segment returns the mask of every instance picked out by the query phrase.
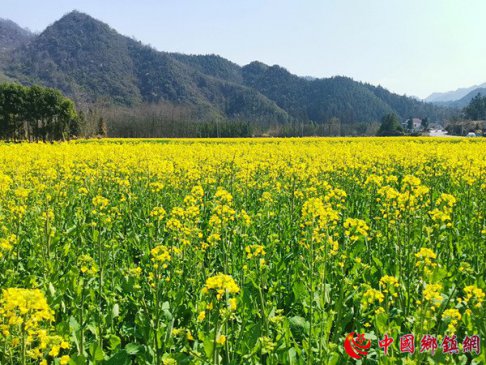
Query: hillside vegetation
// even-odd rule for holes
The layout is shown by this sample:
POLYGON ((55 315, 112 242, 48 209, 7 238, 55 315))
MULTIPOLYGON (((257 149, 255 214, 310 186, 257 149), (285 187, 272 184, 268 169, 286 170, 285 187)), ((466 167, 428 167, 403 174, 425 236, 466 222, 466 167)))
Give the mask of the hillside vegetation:
MULTIPOLYGON (((57 21, 31 40, 23 43, 7 53, 8 61, 0 65, 0 77, 2 72, 9 78, 25 84, 37 83, 57 88, 76 101, 78 105, 88 109, 102 105, 102 109, 123 107, 136 108, 145 104, 159 104, 189 110, 184 115, 192 121, 248 122, 261 131, 273 129, 285 134, 283 126, 291 126, 296 123, 301 123, 299 127, 285 127, 290 134, 306 130, 311 134, 318 132, 323 124, 338 123, 343 134, 343 126, 361 123, 365 130, 371 123, 379 121, 385 114, 394 113, 404 119, 411 115, 439 120, 450 116, 450 110, 394 94, 383 88, 355 81, 346 77, 335 77, 324 79, 303 78, 292 74, 280 66, 270 66, 256 61, 242 67, 218 55, 187 55, 176 53, 160 52, 133 39, 121 35, 104 23, 80 12, 72 12, 57 21)), ((139 118, 142 130, 148 121, 139 118)))

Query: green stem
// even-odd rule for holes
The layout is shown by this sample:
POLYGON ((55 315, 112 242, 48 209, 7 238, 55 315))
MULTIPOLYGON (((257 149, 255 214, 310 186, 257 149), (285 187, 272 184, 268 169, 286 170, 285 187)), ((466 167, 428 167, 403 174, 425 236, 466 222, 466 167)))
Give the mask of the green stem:
POLYGON ((154 344, 156 356, 156 364, 159 365, 161 364, 161 360, 160 347, 158 339, 158 330, 160 322, 159 302, 159 298, 160 282, 163 278, 159 277, 158 270, 160 269, 157 269, 156 273, 154 276, 157 281, 155 290, 154 295, 155 319, 154 324, 154 344))
POLYGON ((219 322, 219 308, 216 309, 218 309, 216 312, 216 322, 214 334, 213 339, 213 364, 215 365, 219 364, 218 350, 217 343, 218 328, 219 322))
POLYGON ((263 281, 262 274, 260 268, 257 263, 257 269, 258 275, 260 279, 260 284, 258 288, 258 289, 261 311, 263 322, 267 337, 269 334, 269 329, 267 317, 265 309, 265 302, 263 293, 262 289, 263 285, 263 281))
POLYGON ((102 251, 101 232, 99 232, 98 237, 98 244, 99 276, 98 275, 99 283, 99 304, 98 313, 99 315, 98 322, 99 345, 102 350, 103 341, 102 338, 102 305, 103 283, 103 268, 102 251))
POLYGON ((85 291, 86 283, 84 279, 83 283, 81 295, 81 299, 80 318, 80 340, 79 353, 80 355, 84 355, 84 309, 85 291))
POLYGON ((22 352, 21 361, 22 365, 25 365, 26 363, 26 351, 25 334, 25 329, 23 325, 22 326, 22 345, 21 343, 22 348, 22 352))
POLYGON ((312 346, 313 326, 313 305, 314 287, 313 282, 314 284, 314 246, 313 239, 311 236, 310 243, 310 261, 311 259, 310 266, 310 285, 309 308, 309 333, 308 352, 309 350, 308 359, 308 364, 313 364, 312 346))

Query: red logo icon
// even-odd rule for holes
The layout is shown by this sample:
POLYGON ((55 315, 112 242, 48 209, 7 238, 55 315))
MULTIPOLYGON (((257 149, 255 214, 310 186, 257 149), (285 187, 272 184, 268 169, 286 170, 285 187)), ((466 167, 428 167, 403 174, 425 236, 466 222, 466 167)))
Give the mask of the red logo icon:
POLYGON ((346 338, 344 342, 344 347, 347 354, 351 357, 355 359, 359 359, 363 356, 366 356, 371 345, 371 341, 366 339, 364 334, 356 334, 355 332, 351 332, 346 338))

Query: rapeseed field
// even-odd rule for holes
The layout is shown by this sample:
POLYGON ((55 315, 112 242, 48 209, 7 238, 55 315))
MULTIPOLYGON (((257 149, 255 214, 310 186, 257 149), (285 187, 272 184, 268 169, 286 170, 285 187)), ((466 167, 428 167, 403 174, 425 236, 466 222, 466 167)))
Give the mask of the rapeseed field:
POLYGON ((351 354, 362 357, 362 364, 485 364, 486 358, 477 340, 486 340, 486 140, 443 138, 309 138, 305 139, 141 140, 98 140, 48 144, 0 144, 0 364, 324 364, 356 363, 351 354))

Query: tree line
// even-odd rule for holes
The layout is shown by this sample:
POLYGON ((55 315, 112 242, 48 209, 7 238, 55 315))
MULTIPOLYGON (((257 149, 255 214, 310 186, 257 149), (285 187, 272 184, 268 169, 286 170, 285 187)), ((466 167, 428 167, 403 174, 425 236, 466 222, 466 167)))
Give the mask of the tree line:
POLYGON ((446 130, 453 135, 465 135, 472 131, 477 135, 481 135, 486 136, 486 97, 478 93, 462 111, 462 115, 456 117, 449 120, 446 130))
POLYGON ((465 107, 463 111, 466 118, 472 120, 486 120, 486 96, 482 96, 479 92, 470 102, 469 105, 465 107))
POLYGON ((257 122, 240 119, 227 119, 216 116, 209 118, 201 117, 201 111, 195 106, 174 103, 163 101, 156 103, 145 103, 130 107, 116 106, 106 100, 101 99, 94 103, 76 105, 57 90, 36 85, 28 87, 13 83, 0 84, 0 139, 11 141, 51 141, 75 138, 106 137, 137 138, 197 137, 201 138, 273 136, 277 137, 310 136, 374 135, 378 127, 377 123, 342 123, 340 119, 334 118, 322 123, 307 121, 288 121, 284 123, 272 122, 257 122))
POLYGON ((73 101, 63 96, 59 90, 43 87, 36 85, 30 87, 12 83, 0 84, 0 138, 5 140, 12 141, 28 140, 29 141, 44 141, 65 140, 74 136, 78 136, 80 132, 79 119, 73 101))
MULTIPOLYGON (((334 117, 324 122, 300 121, 292 120, 282 123, 258 123, 240 119, 226 119, 216 116, 210 119, 201 119, 199 110, 194 106, 161 101, 157 103, 145 103, 130 107, 116 106, 107 101, 100 100, 91 104, 77 104, 78 112, 73 101, 63 96, 59 90, 35 85, 31 87, 7 83, 0 85, 0 138, 9 141, 45 141, 64 140, 73 138, 106 137, 137 138, 197 137, 202 138, 275 136, 273 137, 312 136, 344 136, 375 135, 379 127, 379 122, 344 123, 338 118, 334 117)), ((382 119, 382 126, 378 134, 387 135, 403 134, 398 117, 391 114, 382 119)))
POLYGON ((124 138, 190 138, 253 137, 270 136, 274 137, 335 136, 342 136, 375 135, 379 126, 379 122, 345 123, 335 117, 321 123, 306 121, 289 120, 285 122, 251 121, 241 118, 227 119, 217 115, 206 118, 196 105, 178 104, 165 101, 160 101, 156 103, 143 103, 139 105, 130 107, 116 106, 98 103, 97 105, 85 106, 80 113, 82 124, 83 136, 98 135, 97 122, 101 119, 106 123, 109 137, 124 138))

